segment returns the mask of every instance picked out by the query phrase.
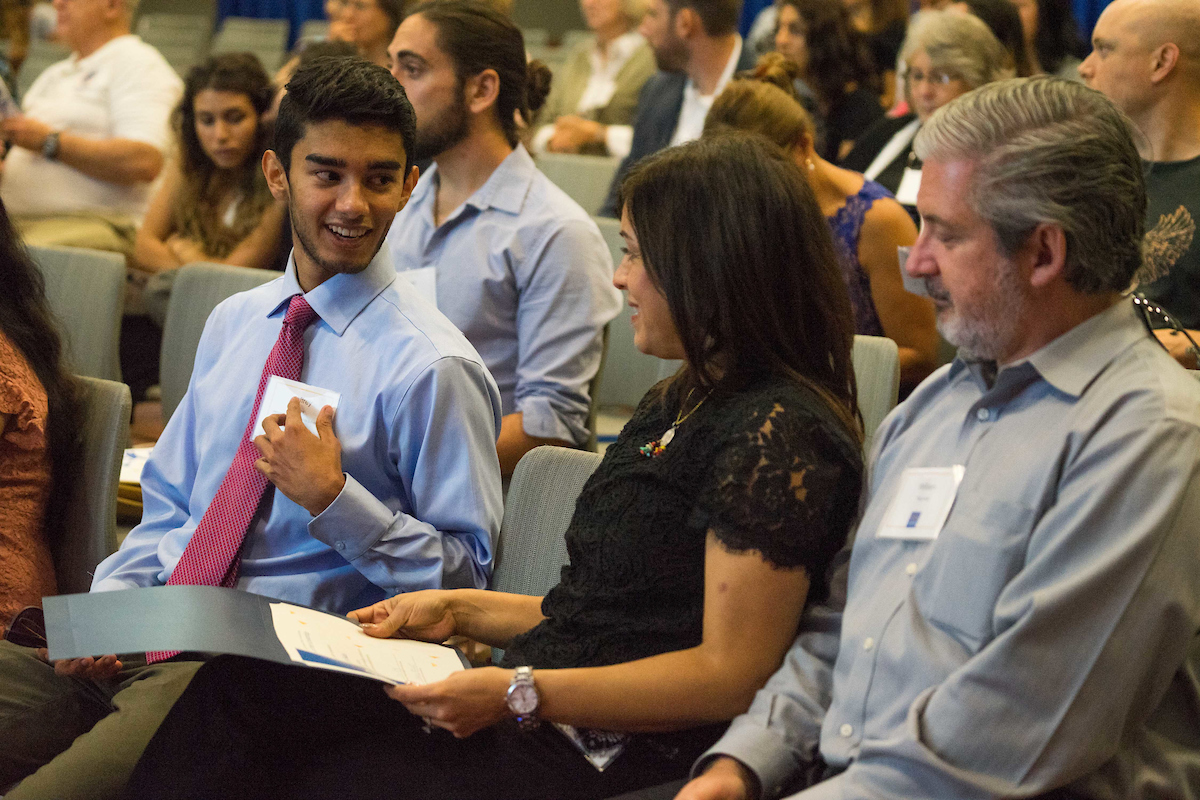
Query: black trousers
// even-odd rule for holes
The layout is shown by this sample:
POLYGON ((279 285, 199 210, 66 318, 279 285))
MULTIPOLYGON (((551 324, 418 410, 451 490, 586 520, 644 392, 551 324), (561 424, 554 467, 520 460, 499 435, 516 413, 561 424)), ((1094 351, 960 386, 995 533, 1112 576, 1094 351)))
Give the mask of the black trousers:
POLYGON ((148 746, 130 782, 129 798, 441 798, 452 800, 550 800, 602 798, 683 778, 704 748, 655 748, 653 737, 633 737, 626 749, 604 772, 597 771, 551 724, 523 732, 510 720, 460 740, 437 728, 426 734, 419 719, 384 694, 380 683, 328 672, 237 657, 220 657, 202 667, 148 746))

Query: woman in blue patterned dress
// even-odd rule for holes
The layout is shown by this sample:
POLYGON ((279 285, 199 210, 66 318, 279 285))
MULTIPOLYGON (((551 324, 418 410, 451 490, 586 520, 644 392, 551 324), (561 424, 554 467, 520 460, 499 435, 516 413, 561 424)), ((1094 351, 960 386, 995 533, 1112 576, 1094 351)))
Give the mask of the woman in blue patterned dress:
POLYGON ((832 229, 855 317, 855 333, 892 338, 900 349, 902 395, 915 386, 935 368, 938 346, 934 310, 931 302, 904 290, 897 248, 910 246, 916 241, 917 229, 906 211, 885 187, 854 172, 837 167, 817 155, 813 143, 813 123, 792 89, 799 68, 778 53, 765 54, 754 71, 731 82, 714 103, 705 123, 705 136, 731 128, 760 133, 788 152, 803 170, 832 229))

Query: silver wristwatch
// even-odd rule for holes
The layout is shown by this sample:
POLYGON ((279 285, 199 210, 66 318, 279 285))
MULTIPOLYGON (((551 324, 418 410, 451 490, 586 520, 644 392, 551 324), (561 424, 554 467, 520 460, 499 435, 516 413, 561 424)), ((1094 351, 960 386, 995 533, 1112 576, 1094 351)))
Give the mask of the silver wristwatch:
POLYGON ((537 716, 539 705, 539 697, 534 681, 532 668, 528 666, 522 666, 516 668, 509 688, 506 695, 506 705, 516 719, 519 726, 522 730, 528 730, 537 727, 539 722, 537 716))
POLYGON ((60 148, 60 131, 52 131, 45 139, 41 148, 41 155, 48 160, 52 161, 57 159, 60 148))

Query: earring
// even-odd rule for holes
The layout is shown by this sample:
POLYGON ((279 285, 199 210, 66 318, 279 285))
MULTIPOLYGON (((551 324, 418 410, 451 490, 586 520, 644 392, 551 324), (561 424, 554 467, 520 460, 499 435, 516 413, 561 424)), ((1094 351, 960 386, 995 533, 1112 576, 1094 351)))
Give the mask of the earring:
POLYGON ((806 158, 805 161, 806 166, 809 171, 815 171, 815 164, 811 158, 806 158))

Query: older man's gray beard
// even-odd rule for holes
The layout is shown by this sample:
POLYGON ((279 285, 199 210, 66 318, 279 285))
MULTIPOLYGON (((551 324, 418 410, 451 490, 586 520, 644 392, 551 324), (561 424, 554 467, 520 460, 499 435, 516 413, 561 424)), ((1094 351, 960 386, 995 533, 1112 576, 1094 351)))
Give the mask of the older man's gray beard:
POLYGON ((943 302, 950 302, 951 315, 940 309, 937 316, 937 329, 945 340, 958 348, 958 356, 966 361, 995 361, 1008 350, 1017 333, 1022 305, 1022 288, 1015 268, 1007 262, 995 273, 993 283, 984 303, 973 311, 975 316, 968 318, 961 314, 937 279, 926 279, 926 288, 931 298, 943 302))

